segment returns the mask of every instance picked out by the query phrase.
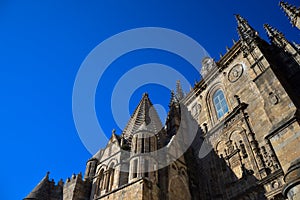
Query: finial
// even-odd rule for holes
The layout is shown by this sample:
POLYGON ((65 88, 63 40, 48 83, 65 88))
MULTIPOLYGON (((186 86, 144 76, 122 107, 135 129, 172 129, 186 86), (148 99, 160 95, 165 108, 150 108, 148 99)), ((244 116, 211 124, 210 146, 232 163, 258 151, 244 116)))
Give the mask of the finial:
POLYGON ((293 41, 293 44, 298 51, 300 51, 300 45, 296 43, 293 41))
POLYGON ((233 38, 232 40, 233 44, 236 44, 236 42, 233 38))
POLYGON ((50 172, 48 170, 46 173, 46 177, 48 180, 50 172))
POLYGON ((198 82, 195 78, 194 83, 195 86, 198 82))
POLYGON ((248 22, 246 19, 244 19, 241 15, 237 14, 235 14, 235 17, 237 21, 239 27, 240 26, 247 26, 248 22))
POLYGON ((112 134, 116 134, 116 129, 112 129, 112 134))
POLYGON ((241 16, 238 14, 234 14, 235 17, 237 21, 241 21, 241 16))
POLYGON ((143 92, 143 97, 148 97, 148 93, 146 91, 144 94, 143 92))

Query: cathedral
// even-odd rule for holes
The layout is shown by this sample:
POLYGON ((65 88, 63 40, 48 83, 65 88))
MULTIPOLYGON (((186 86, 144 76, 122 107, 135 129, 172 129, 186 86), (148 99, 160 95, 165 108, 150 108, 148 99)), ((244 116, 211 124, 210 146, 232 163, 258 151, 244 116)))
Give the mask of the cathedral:
MULTIPOLYGON (((270 42, 263 40, 255 29, 241 15, 235 15, 239 38, 217 62, 207 57, 203 59, 201 72, 202 80, 196 84, 187 95, 183 93, 179 81, 175 92, 171 93, 168 115, 165 124, 161 122, 148 94, 144 94, 121 134, 117 135, 114 130, 106 147, 100 150, 87 161, 85 173, 74 175, 65 181, 56 182, 49 180, 49 172, 24 200, 211 200, 285 200, 300 200, 300 63, 300 45, 287 40, 282 32, 265 23, 264 28, 270 42)), ((300 9, 281 1, 280 6, 294 26, 300 30, 300 9)))

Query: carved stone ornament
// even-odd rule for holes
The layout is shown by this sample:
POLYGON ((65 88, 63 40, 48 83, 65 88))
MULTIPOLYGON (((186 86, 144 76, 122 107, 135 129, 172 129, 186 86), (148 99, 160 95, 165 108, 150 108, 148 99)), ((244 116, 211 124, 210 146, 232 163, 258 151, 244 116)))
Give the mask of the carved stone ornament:
POLYGON ((196 103, 192 106, 192 110, 190 111, 192 111, 192 115, 195 116, 199 115, 199 114, 201 111, 201 105, 196 103))
POLYGON ((240 64, 236 64, 238 65, 233 66, 229 72, 228 75, 228 80, 233 83, 234 82, 236 82, 242 75, 244 70, 242 65, 240 64))
POLYGON ((279 99, 278 95, 274 92, 270 92, 269 95, 269 99, 272 105, 275 105, 279 103, 279 99))
POLYGON ((213 69, 217 67, 215 66, 217 66, 215 62, 212 58, 208 57, 205 57, 202 61, 202 63, 201 74, 203 78, 213 69))

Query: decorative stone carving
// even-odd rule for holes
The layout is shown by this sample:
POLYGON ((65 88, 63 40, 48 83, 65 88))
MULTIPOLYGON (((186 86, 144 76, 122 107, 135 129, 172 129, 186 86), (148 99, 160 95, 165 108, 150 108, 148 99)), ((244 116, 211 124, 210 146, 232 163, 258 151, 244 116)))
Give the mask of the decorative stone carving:
POLYGON ((269 99, 272 105, 275 105, 279 103, 279 96, 275 93, 277 92, 270 92, 269 95, 269 99))
POLYGON ((229 72, 228 75, 228 80, 233 83, 234 82, 235 82, 242 76, 243 72, 243 70, 244 70, 242 65, 240 64, 236 64, 238 65, 233 66, 229 72))
POLYGON ((201 105, 197 103, 195 103, 192 107, 191 112, 194 117, 197 116, 198 116, 201 111, 201 105))
POLYGON ((227 152, 228 154, 232 154, 234 150, 234 147, 231 140, 230 140, 226 142, 227 148, 227 152))
POLYGON ((264 161, 267 167, 269 167, 272 171, 276 171, 275 170, 279 169, 279 166, 277 162, 276 161, 275 155, 273 154, 271 149, 269 148, 265 148, 269 146, 267 145, 261 147, 262 155, 264 159, 264 161))
POLYGON ((204 79, 206 75, 213 69, 217 67, 216 63, 215 62, 212 58, 208 57, 205 57, 202 61, 202 63, 201 74, 204 79))
POLYGON ((279 184, 276 180, 272 182, 271 185, 272 188, 275 189, 279 188, 280 185, 279 184))
POLYGON ((239 141, 240 145, 240 148, 242 155, 243 158, 247 158, 248 157, 247 152, 245 146, 241 140, 239 141))

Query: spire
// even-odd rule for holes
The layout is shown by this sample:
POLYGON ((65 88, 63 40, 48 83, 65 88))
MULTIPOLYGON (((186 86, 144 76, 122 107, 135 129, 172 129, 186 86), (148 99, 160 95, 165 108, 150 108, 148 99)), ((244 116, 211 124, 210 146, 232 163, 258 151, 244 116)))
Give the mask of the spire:
POLYGON ((272 44, 276 43, 278 44, 279 42, 281 46, 282 44, 282 40, 285 39, 284 34, 277 30, 276 28, 272 27, 268 24, 264 24, 264 29, 265 29, 268 36, 272 44))
POLYGON ((250 26, 247 20, 246 20, 238 14, 236 14, 235 17, 237 21, 238 26, 237 28, 240 39, 245 42, 249 44, 252 40, 258 36, 258 34, 256 30, 250 26))
POLYGON ((122 134, 125 139, 130 143, 131 143, 131 139, 134 134, 138 131, 141 126, 146 126, 147 130, 151 132, 156 133, 160 131, 162 127, 162 124, 158 115, 154 107, 153 106, 152 102, 151 102, 147 93, 145 93, 142 98, 131 117, 129 121, 122 134))
POLYGON ((43 178, 38 184, 27 196, 24 200, 34 199, 38 199, 43 198, 44 195, 47 195, 48 190, 50 187, 49 174, 51 173, 47 172, 45 176, 43 178))
POLYGON ((297 17, 300 17, 300 8, 296 8, 296 7, 283 1, 280 1, 279 6, 280 4, 280 6, 288 17, 291 22, 293 26, 296 26, 297 17))
POLYGON ((175 135, 178 129, 180 121, 180 104, 173 90, 171 92, 171 96, 169 105, 169 109, 167 118, 166 123, 167 126, 172 127, 172 128, 169 129, 172 130, 168 133, 171 139, 171 136, 175 135))
POLYGON ((180 80, 177 80, 176 85, 176 96, 178 100, 180 100, 184 98, 184 94, 181 86, 180 80))

